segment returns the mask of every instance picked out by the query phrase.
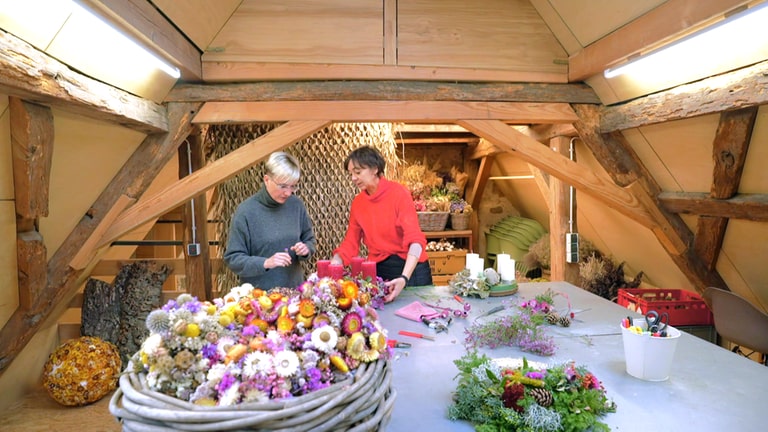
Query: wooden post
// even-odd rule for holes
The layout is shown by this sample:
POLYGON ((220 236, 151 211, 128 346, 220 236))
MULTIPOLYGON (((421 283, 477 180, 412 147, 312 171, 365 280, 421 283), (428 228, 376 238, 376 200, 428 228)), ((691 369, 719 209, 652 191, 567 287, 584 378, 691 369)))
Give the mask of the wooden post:
MULTIPOLYGON (((576 218, 575 193, 572 213, 571 208, 570 185, 556 178, 551 176, 550 181, 550 250, 551 281, 567 281, 578 285, 578 263, 566 263, 566 245, 565 236, 567 232, 577 232, 576 218)), ((564 156, 570 157, 570 137, 558 136, 550 140, 550 149, 564 156)))
MULTIPOLYGON (((194 197, 184 205, 182 221, 183 225, 183 244, 187 292, 201 300, 209 300, 213 299, 212 286, 212 278, 210 256, 210 250, 208 242, 207 211, 207 202, 205 192, 194 197)), ((205 165, 202 136, 199 128, 195 128, 193 132, 179 148, 179 179, 184 178, 205 165)))

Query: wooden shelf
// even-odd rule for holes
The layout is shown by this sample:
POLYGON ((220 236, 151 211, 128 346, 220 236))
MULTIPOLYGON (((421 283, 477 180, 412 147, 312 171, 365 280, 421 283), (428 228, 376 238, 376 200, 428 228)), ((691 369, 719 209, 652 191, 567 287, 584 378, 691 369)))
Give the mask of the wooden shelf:
POLYGON ((468 250, 472 251, 473 249, 472 239, 473 239, 473 230, 446 230, 444 231, 430 231, 424 232, 427 239, 455 238, 463 238, 467 239, 468 250))

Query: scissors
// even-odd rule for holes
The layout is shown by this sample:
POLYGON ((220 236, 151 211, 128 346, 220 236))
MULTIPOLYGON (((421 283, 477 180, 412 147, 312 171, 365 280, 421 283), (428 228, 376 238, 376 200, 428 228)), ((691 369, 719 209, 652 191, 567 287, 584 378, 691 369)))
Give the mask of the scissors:
POLYGON ((645 315, 645 319, 648 326, 648 331, 652 333, 662 332, 666 330, 669 320, 668 314, 666 312, 659 314, 656 310, 651 310, 645 315))

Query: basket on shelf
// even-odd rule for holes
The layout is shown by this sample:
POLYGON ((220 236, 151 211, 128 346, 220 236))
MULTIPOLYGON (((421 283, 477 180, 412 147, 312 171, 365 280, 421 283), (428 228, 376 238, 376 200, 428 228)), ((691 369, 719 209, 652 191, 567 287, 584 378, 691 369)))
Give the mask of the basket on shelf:
POLYGON ((449 212, 417 212, 419 223, 421 230, 425 232, 432 231, 441 231, 445 229, 449 216, 449 212))
POLYGON ((451 226, 453 230, 464 230, 468 229, 469 225, 469 221, 470 215, 469 213, 450 213, 451 226))
POLYGON ((391 386, 392 371, 388 361, 381 359, 371 363, 361 363, 353 376, 325 388, 297 397, 259 402, 248 402, 233 406, 201 406, 150 390, 144 374, 126 373, 121 376, 118 390, 114 393, 109 406, 110 412, 122 422, 124 431, 156 432, 161 431, 203 431, 254 430, 265 431, 280 430, 303 431, 378 431, 388 425, 397 391, 391 386))

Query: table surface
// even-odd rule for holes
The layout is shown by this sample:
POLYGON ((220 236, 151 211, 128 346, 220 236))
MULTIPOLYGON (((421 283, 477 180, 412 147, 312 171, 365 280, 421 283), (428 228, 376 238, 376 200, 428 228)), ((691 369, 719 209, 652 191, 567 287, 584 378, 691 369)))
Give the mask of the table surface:
MULTIPOLYGON (((768 368, 690 334, 683 333, 678 342, 669 380, 649 383, 626 373, 620 323, 625 316, 642 317, 618 305, 565 282, 520 283, 518 292, 512 296, 484 299, 468 298, 472 307, 469 318, 454 320, 447 333, 435 333, 425 325, 396 316, 393 311, 416 300, 451 307, 459 306, 447 287, 411 287, 380 311, 380 319, 392 338, 413 344, 410 349, 397 349, 393 362, 393 385, 398 393, 387 431, 423 430, 428 431, 474 431, 473 425, 464 421, 451 421, 447 415, 458 372, 453 362, 467 352, 464 343, 465 328, 482 313, 505 302, 517 304, 541 294, 548 288, 563 294, 555 297, 556 310, 566 311, 569 299, 576 318, 568 328, 553 326, 548 328, 557 345, 556 354, 548 357, 525 353, 516 347, 483 348, 478 351, 494 358, 513 357, 551 364, 559 364, 571 360, 588 368, 603 382, 609 396, 617 405, 617 411, 602 418, 613 430, 626 431, 652 430, 701 431, 749 431, 766 430, 765 398, 768 394, 768 368), (432 341, 399 335, 401 329, 435 336, 436 340, 432 341)), ((479 320, 487 320, 513 312, 505 310, 479 320)))

